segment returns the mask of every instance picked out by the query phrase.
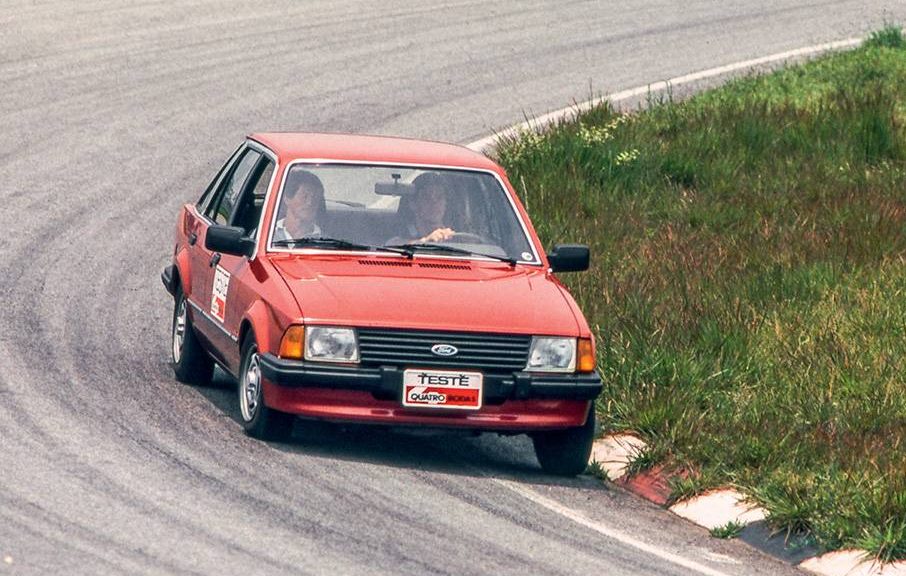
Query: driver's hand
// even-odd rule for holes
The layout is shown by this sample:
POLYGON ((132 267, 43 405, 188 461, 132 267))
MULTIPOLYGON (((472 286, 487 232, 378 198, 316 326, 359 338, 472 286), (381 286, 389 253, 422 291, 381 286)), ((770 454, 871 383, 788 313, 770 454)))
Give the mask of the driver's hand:
POLYGON ((447 240, 451 238, 455 233, 454 229, 448 228, 438 228, 429 234, 423 237, 418 241, 423 242, 442 242, 447 240))

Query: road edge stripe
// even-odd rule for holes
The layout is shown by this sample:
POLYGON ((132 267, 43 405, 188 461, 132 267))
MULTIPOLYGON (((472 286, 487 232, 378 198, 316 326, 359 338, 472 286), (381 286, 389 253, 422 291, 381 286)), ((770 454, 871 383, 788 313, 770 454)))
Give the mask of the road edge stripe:
POLYGON ((579 112, 587 110, 606 102, 613 104, 632 98, 700 81, 743 70, 751 69, 762 66, 854 47, 863 42, 865 38, 858 37, 809 46, 711 68, 616 92, 567 107, 524 121, 469 143, 465 147, 477 152, 483 152, 492 148, 501 137, 510 137, 526 131, 542 129, 574 115, 579 112))
POLYGON ((515 482, 498 478, 490 477, 492 481, 549 510, 572 521, 620 543, 637 549, 647 554, 703 575, 712 576, 728 576, 728 574, 682 556, 660 549, 592 519, 581 512, 568 507, 559 503, 515 482))

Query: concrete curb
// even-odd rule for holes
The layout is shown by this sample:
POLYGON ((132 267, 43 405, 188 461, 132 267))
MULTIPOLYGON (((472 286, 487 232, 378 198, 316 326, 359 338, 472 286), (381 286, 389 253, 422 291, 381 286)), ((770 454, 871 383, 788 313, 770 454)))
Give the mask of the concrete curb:
POLYGON ((906 576, 906 562, 899 562, 883 565, 871 559, 866 559, 867 553, 859 550, 840 550, 806 560, 799 565, 804 570, 825 576, 906 576))
MULTIPOLYGON (((660 506, 666 507, 670 493, 669 476, 663 469, 658 467, 631 476, 627 475, 628 465, 640 454, 644 453, 647 446, 645 442, 633 434, 621 433, 603 437, 594 442, 590 464, 596 464, 607 473, 608 479, 627 490, 660 506)), ((748 497, 736 490, 727 488, 712 490, 700 495, 678 502, 666 508, 671 512, 710 531, 733 523, 742 527, 764 522, 768 513, 762 508, 749 504, 748 497)), ((869 552, 857 550, 842 550, 808 558, 797 565, 804 570, 824 576, 906 576, 906 561, 897 562, 883 565, 871 560, 869 552)))
POLYGON ((764 520, 766 516, 765 510, 747 503, 747 497, 735 490, 729 489, 721 489, 712 491, 687 499, 672 506, 668 509, 674 513, 710 530, 733 524, 745 526, 751 523, 764 520))
POLYGON ((632 461, 645 449, 646 443, 632 434, 618 434, 604 437, 594 442, 591 457, 591 461, 598 464, 612 482, 626 475, 628 464, 632 461))

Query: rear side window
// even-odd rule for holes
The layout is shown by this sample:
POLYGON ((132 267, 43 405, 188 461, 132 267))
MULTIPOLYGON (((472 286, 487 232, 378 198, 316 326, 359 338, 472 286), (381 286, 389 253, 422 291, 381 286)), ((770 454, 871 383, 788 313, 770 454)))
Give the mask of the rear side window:
POLYGON ((217 195, 207 208, 206 216, 219 225, 226 225, 228 222, 245 183, 261 156, 259 152, 248 148, 235 165, 231 172, 220 185, 217 195))
POLYGON ((202 196, 196 204, 196 207, 199 213, 205 213, 213 198, 215 198, 222 182, 226 176, 230 172, 242 150, 244 146, 239 146, 231 155, 227 161, 218 171, 213 180, 209 183, 202 196))

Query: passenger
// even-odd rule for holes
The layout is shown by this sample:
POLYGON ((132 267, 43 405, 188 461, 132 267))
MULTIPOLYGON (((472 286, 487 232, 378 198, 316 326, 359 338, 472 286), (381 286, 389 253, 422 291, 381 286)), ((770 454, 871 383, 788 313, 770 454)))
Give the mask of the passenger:
POLYGON ((413 189, 412 194, 401 198, 398 212, 401 219, 401 224, 405 229, 405 233, 388 241, 387 244, 443 242, 453 237, 457 232, 450 226, 447 213, 447 203, 449 190, 444 177, 435 173, 426 172, 415 178, 412 183, 413 189))
POLYGON ((323 184, 315 174, 307 171, 296 170, 291 172, 284 190, 282 203, 284 216, 276 221, 273 239, 274 241, 297 239, 311 237, 320 237, 322 233, 320 225, 326 211, 326 206, 323 184))

